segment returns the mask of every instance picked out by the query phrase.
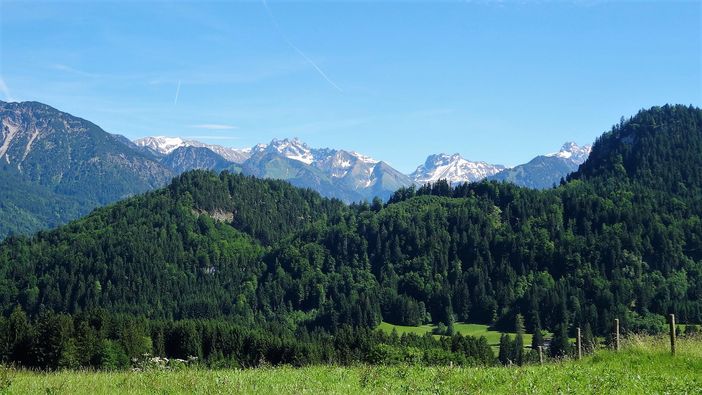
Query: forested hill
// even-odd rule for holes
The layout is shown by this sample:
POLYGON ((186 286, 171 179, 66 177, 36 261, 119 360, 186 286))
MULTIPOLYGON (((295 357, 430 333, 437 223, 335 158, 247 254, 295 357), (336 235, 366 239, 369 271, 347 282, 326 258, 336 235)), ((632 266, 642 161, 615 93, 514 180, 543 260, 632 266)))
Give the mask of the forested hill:
POLYGON ((676 194, 682 191, 696 192, 702 183, 702 136, 700 129, 702 122, 702 112, 695 108, 682 106, 662 106, 640 112, 628 120, 623 120, 611 130, 596 140, 588 159, 577 172, 571 175, 569 179, 589 179, 597 177, 620 179, 626 178, 636 183, 669 193, 676 194))
POLYGON ((177 177, 169 187, 106 207, 66 226, 28 238, 13 236, 0 245, 0 308, 8 315, 17 303, 33 316, 43 308, 72 313, 97 307, 154 318, 225 317, 250 324, 281 323, 279 331, 294 331, 299 327, 335 330, 343 326, 373 327, 383 320, 399 324, 463 321, 491 323, 504 327, 519 313, 524 315, 528 331, 540 328, 554 330, 591 326, 596 333, 607 334, 612 318, 619 317, 626 329, 644 329, 659 325, 666 313, 675 312, 681 321, 702 322, 702 222, 700 218, 702 111, 693 107, 667 106, 649 109, 614 127, 597 141, 589 160, 563 186, 547 191, 529 190, 505 183, 484 182, 451 187, 445 182, 397 191, 389 202, 348 206, 279 181, 263 180, 226 173, 190 172, 177 177))

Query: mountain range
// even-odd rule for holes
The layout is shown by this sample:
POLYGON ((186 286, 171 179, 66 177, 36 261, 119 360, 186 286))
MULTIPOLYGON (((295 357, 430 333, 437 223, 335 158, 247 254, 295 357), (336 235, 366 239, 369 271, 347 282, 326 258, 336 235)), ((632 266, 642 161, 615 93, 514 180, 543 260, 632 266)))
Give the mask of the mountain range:
POLYGON ((338 198, 347 202, 371 199, 376 196, 385 199, 399 187, 429 183, 444 179, 453 185, 486 179, 511 182, 517 185, 540 189, 552 187, 568 174, 576 170, 587 159, 592 145, 580 146, 573 142, 566 142, 558 152, 538 156, 527 163, 510 168, 503 165, 467 160, 457 153, 449 155, 444 153, 431 155, 412 173, 405 175, 393 168, 388 164, 353 151, 311 148, 299 139, 275 139, 268 144, 259 144, 253 147, 240 149, 207 144, 193 140, 185 140, 178 137, 155 136, 134 140, 135 144, 148 152, 154 153, 171 168, 179 172, 195 169, 221 170, 229 168, 243 171, 254 176, 289 180, 293 185, 315 189, 325 196, 338 198), (212 156, 206 150, 219 155, 225 161, 212 159, 197 161, 196 152, 204 156, 212 156), (195 147, 203 149, 191 151, 187 157, 180 150, 195 147))
POLYGON ((316 190, 324 196, 350 202, 380 198, 385 201, 396 189, 446 179, 452 184, 478 181, 485 178, 510 181, 516 184, 536 188, 547 188, 557 183, 587 158, 590 148, 568 143, 557 153, 538 157, 526 164, 511 168, 504 166, 466 160, 458 154, 449 155, 443 154, 430 155, 413 173, 406 175, 385 162, 354 151, 325 148, 312 148, 298 139, 275 139, 268 143, 246 148, 231 148, 178 137, 153 136, 131 141, 123 136, 108 133, 93 123, 37 102, 8 103, 0 102, 0 119, 2 126, 0 145, 0 178, 7 186, 0 194, 3 198, 0 204, 0 238, 12 233, 29 233, 36 230, 61 224, 85 214, 96 207, 164 185, 173 177, 188 170, 200 169, 237 172, 262 178, 283 179, 295 186, 316 190))
POLYGON ((195 140, 189 140, 176 137, 154 136, 156 137, 147 137, 135 140, 134 143, 143 150, 157 157, 165 156, 182 147, 193 147, 209 149, 229 162, 237 163, 241 163, 250 157, 251 149, 238 149, 203 143, 195 140))

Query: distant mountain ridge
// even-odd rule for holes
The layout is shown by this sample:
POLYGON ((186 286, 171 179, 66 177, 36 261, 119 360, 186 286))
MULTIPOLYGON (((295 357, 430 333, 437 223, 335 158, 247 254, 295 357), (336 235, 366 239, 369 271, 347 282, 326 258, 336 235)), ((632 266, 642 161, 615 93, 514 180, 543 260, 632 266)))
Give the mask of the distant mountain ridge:
POLYGON ((297 138, 273 139, 269 144, 258 144, 250 148, 233 148, 203 143, 195 140, 188 140, 177 137, 156 136, 137 139, 134 144, 177 173, 196 169, 219 170, 228 169, 263 178, 284 179, 296 186, 310 188, 318 191, 324 196, 337 198, 347 202, 366 200, 370 200, 377 196, 384 199, 390 196, 397 188, 414 184, 410 178, 383 162, 353 151, 325 148, 312 148, 297 138))
POLYGON ((475 162, 467 160, 457 153, 451 155, 443 154, 430 155, 425 162, 409 175, 417 184, 433 183, 441 179, 445 179, 453 185, 469 182, 476 182, 484 179, 511 182, 517 185, 531 188, 542 189, 551 187, 569 174, 577 170, 579 165, 586 161, 591 150, 591 145, 580 146, 573 142, 566 142, 558 152, 538 156, 527 163, 510 168, 497 164, 491 164, 480 161, 475 162))
POLYGON ((197 147, 206 148, 216 153, 229 162, 237 163, 241 163, 250 157, 250 149, 239 149, 204 143, 195 140, 183 139, 179 137, 153 136, 134 140, 134 144, 149 152, 158 156, 164 156, 170 154, 175 150, 182 147, 197 147))
MULTIPOLYGON (((189 146, 207 148, 218 154, 222 152, 237 153, 237 161, 232 161, 221 155, 225 160, 238 165, 233 168, 255 176, 287 180, 296 186, 312 188, 329 197, 336 197, 345 201, 369 200, 376 196, 387 198, 397 188, 412 185, 422 185, 444 179, 453 185, 486 179, 511 182, 521 186, 539 189, 549 188, 574 171, 586 160, 591 149, 591 145, 580 146, 573 142, 566 142, 559 151, 538 156, 527 163, 510 168, 503 165, 465 159, 458 152, 450 155, 444 153, 431 155, 412 173, 405 175, 383 162, 353 151, 324 148, 320 149, 312 148, 297 138, 273 139, 269 144, 259 144, 249 148, 228 148, 180 138, 159 136, 140 139, 135 141, 138 146, 154 151, 159 155, 171 155, 177 148, 189 146)), ((181 171, 196 169, 220 170, 227 167, 220 164, 208 166, 183 164, 175 169, 181 171)))
POLYGON ((506 181, 522 186, 539 189, 549 188, 557 184, 569 174, 577 170, 587 159, 592 149, 592 145, 588 145, 580 146, 573 142, 568 142, 563 145, 559 151, 554 153, 538 156, 527 163, 507 169, 488 177, 489 180, 506 181))
POLYGON ((484 162, 473 162, 465 159, 459 154, 448 155, 442 153, 428 156, 424 164, 420 165, 410 176, 417 184, 433 183, 441 179, 445 179, 451 184, 456 184, 466 182, 473 182, 478 181, 495 174, 507 168, 502 165, 495 165, 484 162))
POLYGON ((290 181, 293 185, 312 188, 329 197, 335 197, 348 202, 352 201, 369 200, 376 196, 385 199, 400 187, 413 185, 412 180, 386 163, 353 151, 349 151, 325 148, 315 149, 295 138, 282 140, 274 139, 268 144, 259 144, 251 149, 251 156, 243 165, 243 172, 261 177, 284 179, 290 181))

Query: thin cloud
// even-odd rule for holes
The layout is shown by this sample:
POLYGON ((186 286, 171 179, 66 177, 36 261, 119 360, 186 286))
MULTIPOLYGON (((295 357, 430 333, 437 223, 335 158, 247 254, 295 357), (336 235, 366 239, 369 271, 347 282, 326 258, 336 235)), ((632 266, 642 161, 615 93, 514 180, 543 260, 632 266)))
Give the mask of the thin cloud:
POLYGON ((178 82, 176 91, 174 101, 174 105, 176 105, 179 97, 179 94, 181 85, 181 81, 179 80, 178 82))
POLYGON ((52 67, 50 68, 60 71, 85 77, 92 78, 103 78, 103 76, 99 74, 87 72, 64 64, 57 63, 50 66, 52 67))
POLYGON ((321 77, 325 80, 334 88, 343 94, 343 90, 332 80, 327 75, 318 65, 301 50, 289 40, 282 30, 266 1, 267 0, 262 0, 262 3, 266 10, 268 14, 270 19, 276 30, 287 45, 300 55, 306 62, 314 68, 321 77))
POLYGON ((5 100, 10 101, 15 101, 15 100, 12 95, 8 86, 4 80, 2 76, 0 76, 0 91, 3 95, 5 100))
POLYGON ((237 127, 233 125, 221 124, 197 124, 195 125, 191 125, 192 128, 211 130, 230 130, 237 129, 237 127))
POLYGON ((241 138, 237 136, 226 136, 206 135, 194 135, 190 136, 186 136, 187 139, 200 140, 237 140, 241 138))

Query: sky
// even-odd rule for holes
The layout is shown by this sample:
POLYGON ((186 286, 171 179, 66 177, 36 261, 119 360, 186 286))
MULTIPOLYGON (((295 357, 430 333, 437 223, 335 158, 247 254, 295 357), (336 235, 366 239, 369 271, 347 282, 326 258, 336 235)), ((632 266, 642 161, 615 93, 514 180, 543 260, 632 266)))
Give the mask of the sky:
POLYGON ((179 136, 227 146, 247 147, 276 138, 297 137, 313 146, 355 150, 387 162, 399 170, 410 173, 432 153, 458 153, 469 159, 509 165, 521 164, 540 154, 557 151, 566 140, 586 145, 624 117, 632 116, 640 109, 667 103, 702 105, 702 2, 503 1, 431 2, 301 2, 75 1, 0 1, 0 101, 39 101, 93 122, 109 132, 121 134, 133 139, 151 135, 179 136))

